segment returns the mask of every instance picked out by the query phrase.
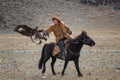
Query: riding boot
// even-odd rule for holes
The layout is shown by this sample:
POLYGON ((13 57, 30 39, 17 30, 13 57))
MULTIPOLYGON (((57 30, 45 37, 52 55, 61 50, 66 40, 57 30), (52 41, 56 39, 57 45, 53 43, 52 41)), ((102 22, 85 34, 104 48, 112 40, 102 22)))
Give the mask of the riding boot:
POLYGON ((64 48, 64 40, 60 40, 59 45, 60 50, 59 57, 60 59, 64 60, 65 58, 64 53, 65 55, 64 48))
POLYGON ((66 54, 65 52, 60 52, 58 56, 60 59, 65 60, 67 55, 66 54))
POLYGON ((63 60, 67 57, 65 56, 64 43, 64 39, 63 39, 61 40, 60 40, 58 45, 59 45, 60 52, 58 57, 63 60))

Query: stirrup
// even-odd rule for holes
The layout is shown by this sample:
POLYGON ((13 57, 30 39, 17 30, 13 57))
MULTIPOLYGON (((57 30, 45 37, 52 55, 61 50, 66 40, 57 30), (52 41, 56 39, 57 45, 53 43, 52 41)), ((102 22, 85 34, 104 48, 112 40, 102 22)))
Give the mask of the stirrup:
POLYGON ((59 52, 58 57, 60 59, 65 60, 66 58, 65 54, 64 56, 65 52, 64 54, 59 52))

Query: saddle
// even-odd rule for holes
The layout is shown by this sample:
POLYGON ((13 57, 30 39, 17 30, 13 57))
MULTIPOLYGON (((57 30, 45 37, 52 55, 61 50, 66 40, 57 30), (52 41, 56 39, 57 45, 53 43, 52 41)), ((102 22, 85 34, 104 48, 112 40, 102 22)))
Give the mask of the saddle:
MULTIPOLYGON (((60 53, 60 49, 58 45, 55 45, 53 52, 52 56, 53 55, 54 56, 60 53)), ((66 54, 67 52, 67 47, 70 45, 65 43, 69 40, 66 40, 64 41, 65 45, 64 48, 66 54)))
POLYGON ((54 56, 58 54, 59 54, 60 50, 58 45, 55 45, 53 52, 52 56, 53 55, 54 56))

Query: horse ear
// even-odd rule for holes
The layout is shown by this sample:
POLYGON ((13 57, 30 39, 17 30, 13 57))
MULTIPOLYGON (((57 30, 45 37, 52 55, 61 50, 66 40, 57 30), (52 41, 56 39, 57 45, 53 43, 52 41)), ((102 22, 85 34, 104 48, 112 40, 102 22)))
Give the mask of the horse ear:
POLYGON ((87 32, 86 31, 82 31, 82 35, 87 35, 87 32))

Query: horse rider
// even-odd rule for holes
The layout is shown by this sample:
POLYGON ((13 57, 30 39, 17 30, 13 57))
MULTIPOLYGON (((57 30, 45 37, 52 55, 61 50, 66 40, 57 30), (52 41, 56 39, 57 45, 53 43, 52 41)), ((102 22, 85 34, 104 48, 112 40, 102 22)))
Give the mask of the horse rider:
POLYGON ((43 36, 44 34, 48 34, 52 32, 53 32, 56 39, 56 45, 59 46, 60 51, 59 54, 59 58, 64 59, 66 58, 66 55, 64 47, 65 47, 64 41, 67 39, 71 39, 70 34, 71 36, 72 32, 68 26, 63 22, 62 22, 58 16, 54 16, 52 19, 53 23, 53 25, 52 25, 46 29, 46 30, 42 32, 43 36))

